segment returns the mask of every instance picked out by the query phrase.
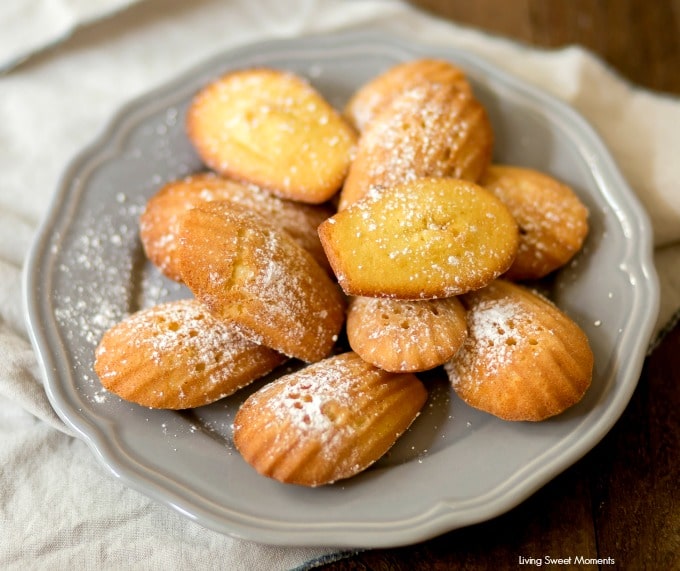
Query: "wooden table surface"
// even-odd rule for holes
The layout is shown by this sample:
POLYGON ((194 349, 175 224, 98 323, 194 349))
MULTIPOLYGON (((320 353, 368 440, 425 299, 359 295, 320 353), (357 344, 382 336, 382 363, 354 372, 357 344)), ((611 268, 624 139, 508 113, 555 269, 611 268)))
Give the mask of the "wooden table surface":
MULTIPOLYGON (((368 551, 321 567, 324 571, 336 571, 491 570, 535 567, 520 564, 520 556, 527 558, 582 556, 588 558, 613 558, 615 565, 602 565, 601 569, 660 570, 680 569, 680 422, 680 323, 671 331, 647 359, 636 390, 626 410, 611 432, 588 454, 515 509, 488 522, 448 533, 429 541, 406 547, 368 551)), ((596 53, 628 80, 654 90, 680 95, 680 0, 412 0, 414 4, 444 18, 533 45, 550 48, 578 43, 596 53)), ((545 569, 570 567, 542 565, 545 569)))

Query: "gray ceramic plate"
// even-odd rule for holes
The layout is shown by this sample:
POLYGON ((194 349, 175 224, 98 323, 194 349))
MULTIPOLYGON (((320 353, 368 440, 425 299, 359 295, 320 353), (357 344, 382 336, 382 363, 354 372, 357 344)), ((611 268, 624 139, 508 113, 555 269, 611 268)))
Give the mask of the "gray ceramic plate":
POLYGON ((449 530, 491 518, 515 506, 586 453, 606 434, 625 408, 637 382, 658 306, 658 286, 651 259, 650 224, 599 139, 581 117, 564 105, 464 52, 412 44, 394 37, 351 33, 258 44, 229 52, 123 108, 102 135, 69 168, 31 254, 25 274, 28 321, 44 373, 47 393, 58 414, 88 442, 98 459, 127 484, 214 530, 266 543, 297 545, 392 546, 420 541, 449 530), (93 350, 104 330, 133 310, 164 300, 189 296, 186 290, 165 280, 145 261, 137 235, 137 218, 148 197, 164 182, 198 170, 201 166, 183 132, 183 116, 189 99, 205 82, 229 69, 264 65, 288 69, 306 76, 338 107, 359 85, 394 63, 425 55, 448 58, 467 70, 478 96, 487 107, 496 133, 496 160, 541 169, 570 183, 590 209, 592 230, 582 253, 549 284, 551 296, 587 331, 596 355, 593 386, 580 404, 559 417, 539 424, 503 422, 471 409, 455 398, 442 379, 431 378, 432 395, 424 413, 389 455, 358 477, 316 490, 283 485, 257 475, 232 447, 230 424, 243 394, 190 413, 154 411, 129 404, 104 391, 93 373, 93 350))

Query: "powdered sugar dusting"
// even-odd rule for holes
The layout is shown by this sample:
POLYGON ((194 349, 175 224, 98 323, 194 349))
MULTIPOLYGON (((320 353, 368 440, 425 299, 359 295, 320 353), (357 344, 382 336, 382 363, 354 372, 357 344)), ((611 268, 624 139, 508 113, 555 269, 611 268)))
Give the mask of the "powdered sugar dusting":
POLYGON ((205 161, 218 171, 265 184, 284 196, 309 196, 313 199, 318 191, 325 195, 337 190, 347 169, 355 138, 353 131, 307 81, 294 74, 272 70, 247 70, 228 74, 210 85, 196 97, 189 111, 190 133, 205 161))
POLYGON ((357 391, 360 390, 361 384, 356 382, 356 373, 345 360, 337 358, 312 365, 293 374, 281 378, 265 389, 261 395, 253 394, 253 406, 257 407, 262 406, 273 419, 282 426, 289 426, 291 430, 315 439, 322 443, 321 453, 331 458, 334 452, 333 442, 344 442, 348 435, 355 431, 354 425, 345 419, 356 414, 357 391))
POLYGON ((527 347, 537 347, 540 338, 547 331, 530 313, 514 300, 502 299, 481 299, 468 308, 467 318, 468 328, 468 337, 460 351, 453 360, 446 364, 447 372, 454 387, 462 381, 459 371, 474 371, 479 382, 496 376, 503 367, 512 362, 516 354, 526 354, 527 347))
POLYGON ((154 407, 183 408, 205 404, 226 396, 270 370, 284 358, 242 337, 233 326, 213 318, 196 299, 186 299, 166 303, 136 312, 109 330, 96 350, 96 369, 104 385, 124 398, 154 407))
MULTIPOLYGON (((67 247, 70 258, 58 265, 58 280, 69 286, 55 288, 55 317, 70 339, 77 337, 83 341, 88 352, 98 342, 103 332, 121 319, 125 314, 125 309, 133 304, 129 287, 134 269, 135 251, 138 247, 136 226, 124 222, 116 223, 113 216, 100 216, 95 224, 88 225, 67 247), (111 253, 117 251, 129 253, 112 264, 111 253), (89 286, 96 283, 96 288, 89 286), (93 276, 88 280, 87 275, 93 276)), ((139 205, 122 203, 120 207, 125 218, 135 217, 139 210, 139 205)))
POLYGON ((204 303, 223 318, 237 323, 242 333, 253 340, 295 357, 313 361, 328 355, 344 318, 344 304, 337 288, 320 266, 285 233, 255 213, 222 203, 214 203, 202 210, 195 211, 187 217, 186 258, 197 264, 198 279, 194 280, 191 271, 186 276, 188 285, 204 303), (224 233, 223 239, 215 249, 212 238, 200 235, 193 240, 192 228, 207 226, 224 233))
POLYGON ((351 347, 366 360, 384 369, 394 371, 416 371, 430 369, 448 360, 460 346, 466 335, 465 311, 457 298, 410 301, 361 297, 352 299, 348 315, 347 328, 348 337, 351 347))
POLYGON ((180 278, 177 256, 181 217, 192 208, 208 202, 227 201, 257 212, 286 231, 321 263, 327 263, 316 232, 318 225, 332 213, 326 208, 284 200, 253 184, 243 184, 223 178, 211 173, 202 173, 172 182, 161 189, 148 203, 140 219, 140 234, 148 255, 161 270, 174 280, 180 278))
MULTIPOLYGON (((256 248, 248 252, 255 258, 252 264, 243 264, 244 272, 236 272, 228 278, 238 280, 238 287, 252 298, 260 300, 267 309, 266 315, 260 315, 268 324, 287 323, 289 328, 287 334, 298 339, 305 335, 309 316, 305 315, 305 301, 308 294, 313 295, 308 282, 309 277, 300 266, 291 268, 289 264, 294 263, 294 259, 281 260, 281 253, 287 245, 284 237, 278 232, 264 230, 265 240, 256 248)), ((236 246, 242 248, 244 242, 240 241, 236 246)), ((228 276, 218 276, 219 281, 228 276)), ((246 236, 244 241, 249 241, 246 236)))
MULTIPOLYGON (((222 322, 213 319, 200 304, 193 300, 180 300, 152 307, 134 314, 121 323, 127 328, 133 340, 133 346, 149 355, 153 362, 160 365, 167 360, 167 356, 179 350, 187 356, 186 365, 190 373, 209 373, 210 381, 217 382, 228 376, 235 357, 252 344, 222 322), (216 364, 227 364, 215 369, 216 364)), ((109 375, 115 376, 118 371, 112 370, 109 375)))
MULTIPOLYGON (((346 288, 351 280, 367 283, 366 291, 373 293, 369 288, 379 289, 382 297, 418 298, 451 297, 484 285, 507 269, 515 255, 517 244, 517 229, 514 221, 505 207, 492 195, 473 184, 449 179, 422 178, 410 184, 392 188, 388 192, 372 194, 337 215, 336 229, 344 222, 344 227, 334 231, 338 241, 336 248, 342 253, 343 263, 337 277, 348 293, 356 293, 346 288), (365 264, 365 268, 356 268, 359 263, 365 264), (353 274, 349 279, 345 272, 353 274)), ((360 294, 363 287, 356 287, 360 294)))
POLYGON ((482 184, 496 195, 509 209, 520 227, 520 239, 517 257, 510 270, 510 279, 539 279, 554 270, 565 265, 581 248, 588 231, 588 210, 570 187, 547 175, 530 169, 501 165, 492 165, 485 174, 482 184))
POLYGON ((396 97, 405 91, 418 85, 427 84, 436 84, 454 86, 461 91, 469 93, 471 89, 463 71, 444 60, 427 58, 405 62, 389 68, 364 85, 355 93, 347 107, 346 111, 359 131, 363 131, 368 123, 396 97))
POLYGON ((52 304, 56 323, 71 355, 74 367, 82 371, 81 379, 86 389, 83 395, 95 404, 105 404, 109 393, 103 389, 92 368, 93 353, 104 333, 138 308, 156 304, 178 294, 178 284, 170 284, 156 272, 145 271, 145 262, 138 236, 137 220, 143 208, 144 196, 131 197, 121 191, 111 196, 111 203, 103 210, 98 209, 86 210, 79 219, 81 231, 63 236, 55 234, 51 251, 55 261, 52 288, 52 304))
POLYGON ((392 101, 388 107, 366 128, 359 142, 357 154, 357 166, 353 166, 347 185, 354 186, 354 175, 362 188, 361 195, 368 189, 388 188, 427 176, 461 178, 475 180, 488 160, 492 135, 479 106, 469 93, 458 90, 455 86, 436 83, 424 83, 408 89, 392 101))

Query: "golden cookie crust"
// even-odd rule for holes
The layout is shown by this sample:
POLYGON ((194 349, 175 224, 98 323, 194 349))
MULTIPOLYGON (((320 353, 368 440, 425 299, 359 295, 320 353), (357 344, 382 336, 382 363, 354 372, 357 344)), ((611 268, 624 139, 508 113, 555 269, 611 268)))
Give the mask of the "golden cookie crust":
POLYGON ((114 326, 105 333, 96 349, 94 368, 105 388, 124 399, 147 407, 166 409, 187 409, 205 405, 232 394, 242 387, 265 375, 287 359, 280 353, 245 339, 232 325, 216 320, 195 298, 165 303, 136 312, 114 326))
POLYGON ((459 352, 445 366, 454 390, 459 397, 469 405, 505 420, 518 421, 540 421, 561 413, 581 400, 591 383, 594 359, 587 337, 580 327, 550 301, 522 286, 503 280, 497 280, 487 287, 463 296, 463 302, 467 309, 468 336, 459 352))
POLYGON ((517 221, 520 231, 520 239, 517 257, 504 277, 513 280, 539 279, 567 264, 582 247, 588 233, 588 210, 570 187, 548 175, 532 169, 503 165, 490 165, 479 183, 496 195, 509 209, 517 221))
POLYGON ((311 256, 288 235, 259 215, 238 205, 213 201, 191 210, 181 220, 179 257, 182 280, 198 299, 202 301, 216 317, 236 324, 244 336, 287 355, 309 362, 320 360, 330 353, 345 319, 345 300, 336 284, 311 256))
POLYGON ((324 249, 341 286, 347 295, 404 299, 431 299, 455 296, 482 287, 506 271, 514 259, 518 244, 517 225, 507 208, 490 192, 471 182, 448 178, 422 178, 364 199, 337 213, 318 228, 324 249))
POLYGON ((443 364, 453 357, 467 336, 466 311, 457 297, 432 300, 410 301, 363 297, 355 297, 350 300, 346 325, 348 340, 352 349, 366 361, 389 372, 419 372, 428 370, 443 364))
POLYGON ((193 99, 187 112, 186 122, 188 135, 202 159, 211 169, 227 177, 257 184, 284 198, 317 204, 327 201, 341 186, 346 175, 357 138, 353 129, 307 81, 291 72, 260 68, 234 71, 226 74, 204 87, 193 99))
POLYGON ((335 211, 327 205, 310 205, 281 199, 254 185, 248 185, 221 177, 214 173, 204 172, 167 183, 148 201, 140 219, 140 238, 147 257, 165 275, 174 281, 182 281, 177 256, 180 218, 189 210, 206 202, 227 201, 239 204, 259 213, 277 224, 311 254, 322 267, 331 270, 318 237, 317 231, 318 225, 335 211))
POLYGON ((238 412, 234 420, 234 443, 246 461, 261 474, 282 482, 307 486, 320 486, 353 476, 364 470, 387 452, 418 415, 427 398, 427 392, 421 381, 412 374, 392 374, 370 365, 353 353, 349 352, 326 359, 269 383, 248 398, 238 412))
POLYGON ((395 98, 405 91, 424 83, 435 83, 455 86, 460 91, 471 94, 472 90, 463 70, 446 60, 431 58, 422 58, 401 63, 391 67, 365 84, 354 94, 346 105, 343 113, 350 123, 360 132, 395 98))
POLYGON ((449 177, 477 181, 491 161, 493 145, 493 131, 484 107, 469 93, 460 90, 457 85, 434 83, 422 83, 408 90, 393 99, 369 124, 360 137, 355 158, 351 165, 339 199, 339 210, 344 209, 370 192, 392 187, 422 177, 449 177))

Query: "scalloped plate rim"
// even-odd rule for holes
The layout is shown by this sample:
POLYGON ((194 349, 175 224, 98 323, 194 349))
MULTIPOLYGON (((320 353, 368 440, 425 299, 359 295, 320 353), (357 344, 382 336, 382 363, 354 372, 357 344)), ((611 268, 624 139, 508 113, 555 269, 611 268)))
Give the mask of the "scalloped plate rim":
POLYGON ((40 323, 50 299, 38 297, 48 241, 62 217, 62 209, 67 207, 73 178, 91 160, 107 150, 133 115, 159 99, 176 98, 177 92, 193 78, 210 73, 226 63, 245 58, 263 57, 288 49, 288 54, 311 47, 332 52, 343 46, 358 53, 370 47, 419 56, 431 54, 465 62, 477 71, 506 85, 515 92, 538 102, 572 129, 595 151, 602 165, 596 173, 605 186, 618 189, 617 198, 627 209, 615 211, 621 223, 630 224, 637 240, 628 240, 624 261, 637 260, 629 268, 631 279, 644 286, 635 298, 636 331, 627 335, 648 340, 658 311, 658 282, 652 261, 651 224, 599 137, 584 119, 569 106, 546 93, 500 70, 477 56, 456 48, 418 44, 397 35, 371 32, 342 32, 334 34, 258 42, 226 51, 183 73, 177 78, 122 106, 95 140, 76 156, 65 171, 51 205, 32 246, 24 270, 24 299, 30 337, 44 375, 47 395, 57 414, 86 441, 100 462, 127 485, 178 511, 208 528, 237 537, 278 545, 318 546, 389 547, 421 541, 451 530, 483 521, 502 514, 520 503, 591 450, 607 433, 621 415, 635 389, 645 355, 646 345, 633 344, 626 382, 618 390, 610 408, 565 450, 559 449, 559 458, 544 463, 527 478, 520 477, 525 470, 518 472, 503 485, 457 507, 446 497, 419 515, 391 523, 362 521, 295 523, 237 514, 224 515, 224 511, 208 509, 210 504, 196 499, 191 491, 182 492, 162 475, 151 477, 148 469, 125 458, 125 451, 104 427, 74 409, 64 384, 57 379, 62 348, 51 347, 43 326, 57 327, 55 323, 40 323))

